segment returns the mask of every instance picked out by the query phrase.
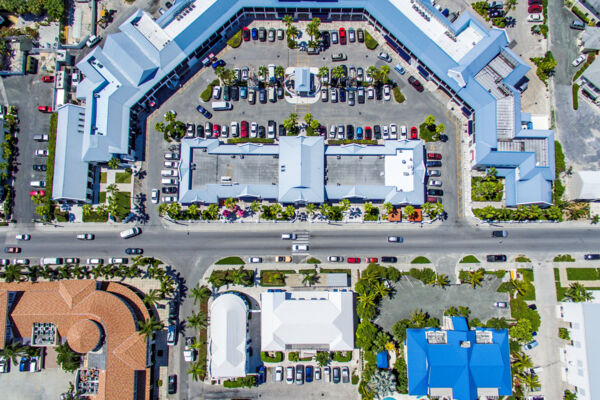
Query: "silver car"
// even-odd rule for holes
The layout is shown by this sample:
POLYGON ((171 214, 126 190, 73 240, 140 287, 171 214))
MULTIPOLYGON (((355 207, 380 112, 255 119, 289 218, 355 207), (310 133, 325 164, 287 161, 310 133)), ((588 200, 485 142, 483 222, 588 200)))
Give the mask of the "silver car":
POLYGON ((442 186, 442 182, 438 180, 434 180, 432 179, 431 181, 430 179, 428 184, 429 186, 440 187, 442 186))

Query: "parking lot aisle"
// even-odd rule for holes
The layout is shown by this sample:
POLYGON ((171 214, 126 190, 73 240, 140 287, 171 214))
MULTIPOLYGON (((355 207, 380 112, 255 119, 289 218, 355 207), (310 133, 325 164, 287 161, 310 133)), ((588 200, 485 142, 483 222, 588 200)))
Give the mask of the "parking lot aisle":
POLYGON ((468 138, 463 138, 463 132, 461 124, 453 116, 447 109, 446 112, 447 117, 454 123, 456 135, 455 141, 456 145, 455 149, 456 159, 456 184, 457 218, 462 220, 465 216, 464 209, 464 201, 465 199, 463 195, 465 189, 463 186, 464 179, 463 174, 464 174, 462 166, 462 144, 463 140, 468 142, 468 138))

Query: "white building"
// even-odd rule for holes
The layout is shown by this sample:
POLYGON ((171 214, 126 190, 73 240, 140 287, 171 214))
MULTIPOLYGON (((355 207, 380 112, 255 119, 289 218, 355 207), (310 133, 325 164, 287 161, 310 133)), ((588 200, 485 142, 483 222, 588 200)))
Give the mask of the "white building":
POLYGON ((305 350, 342 351, 352 350, 354 346, 353 293, 349 291, 306 291, 286 292, 266 292, 261 294, 262 309, 261 314, 261 350, 266 351, 305 350))
POLYGON ((247 304, 238 294, 230 292, 221 295, 212 302, 210 309, 210 331, 209 354, 209 376, 214 379, 221 379, 242 377, 246 375, 248 362, 247 351, 247 338, 248 334, 247 323, 247 304))
POLYGON ((600 342, 597 338, 600 327, 600 304, 590 303, 560 303, 558 310, 560 317, 570 324, 569 330, 571 343, 560 349, 561 360, 564 364, 562 372, 563 380, 574 386, 579 400, 600 399, 600 381, 598 377, 600 373, 600 342))

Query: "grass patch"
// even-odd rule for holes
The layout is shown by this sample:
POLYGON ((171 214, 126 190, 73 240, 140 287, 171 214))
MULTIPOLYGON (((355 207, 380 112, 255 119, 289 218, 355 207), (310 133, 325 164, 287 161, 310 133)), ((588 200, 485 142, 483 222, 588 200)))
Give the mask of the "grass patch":
POLYGON ((472 201, 491 201, 498 202, 502 200, 503 194, 504 186, 501 179, 491 180, 487 177, 478 177, 476 176, 471 178, 472 196, 472 201))
POLYGON ((104 183, 105 185, 107 182, 107 172, 101 172, 100 177, 100 183, 104 183))
POLYGON ((366 29, 364 32, 365 39, 364 42, 366 47, 370 50, 373 50, 377 48, 378 47, 378 43, 370 34, 366 29))
POLYGON ((117 172, 115 178, 115 183, 131 183, 132 173, 130 172, 117 172))
POLYGON ((284 359, 284 353, 282 352, 275 352, 275 355, 271 357, 267 353, 267 352, 262 351, 261 354, 261 361, 268 363, 278 363, 283 361, 284 359))
POLYGON ((211 100, 212 94, 213 86, 217 86, 220 82, 217 80, 213 80, 207 87, 204 91, 201 92, 200 97, 204 102, 207 102, 211 100))
POLYGON ((332 360, 338 362, 342 362, 342 363, 346 362, 350 362, 352 359, 352 352, 350 351, 340 352, 342 351, 337 351, 333 353, 332 360))
POLYGON ((506 271, 504 270, 487 270, 483 272, 485 273, 483 274, 489 275, 493 275, 497 277, 499 279, 503 279, 506 273, 506 271))
POLYGON ((587 24, 591 23, 590 22, 590 20, 585 13, 575 6, 573 6, 571 10, 572 12, 584 22, 587 24))
POLYGON ((423 256, 418 256, 411 261, 411 264, 428 264, 432 262, 427 258, 423 256))
POLYGON ((518 269, 517 271, 522 274, 524 283, 524 293, 518 296, 527 301, 532 301, 536 299, 535 288, 533 284, 534 278, 534 273, 532 269, 518 269))
POLYGON ((518 255, 520 256, 516 257, 515 262, 531 262, 531 260, 527 257, 523 255, 518 255))
POLYGON ((562 301, 565 297, 565 295, 567 288, 561 286, 560 279, 560 272, 558 268, 554 268, 555 287, 556 293, 557 301, 562 301))
POLYGON ((68 218, 69 214, 67 211, 61 211, 60 208, 56 207, 54 211, 54 215, 57 221, 60 222, 68 222, 68 218))
POLYGON ((578 108, 578 95, 579 85, 575 83, 574 83, 572 87, 572 106, 573 110, 577 110, 578 108))
POLYGON ((116 192, 117 210, 117 214, 121 220, 124 218, 130 213, 131 207, 131 196, 130 192, 116 192))
POLYGON ((104 223, 102 222, 107 222, 108 218, 108 215, 92 211, 88 214, 84 214, 83 217, 83 222, 99 222, 104 223))
POLYGON ((560 254, 553 258, 554 263, 555 262, 574 262, 576 261, 570 254, 566 254, 562 255, 560 254))
POLYGON ((307 258, 306 263, 311 264, 319 264, 322 262, 319 259, 312 257, 308 259, 307 258))
POLYGON ((98 202, 101 204, 104 204, 106 201, 106 192, 100 192, 99 194, 99 198, 98 202))
POLYGON ((431 128, 428 124, 424 123, 422 123, 419 127, 419 138, 427 142, 434 142, 438 140, 440 136, 436 134, 435 129, 431 129, 431 128))
POLYGON ((298 352, 291 352, 289 353, 288 354, 288 360, 292 362, 306 361, 310 361, 314 358, 310 357, 308 357, 300 358, 298 352))
POLYGON ((227 257, 220 260, 215 263, 215 265, 244 265, 245 263, 240 257, 234 256, 230 256, 232 257, 227 257))
POLYGON ((228 45, 233 48, 236 48, 240 46, 242 42, 242 31, 240 30, 230 38, 227 42, 228 45))
POLYGON ((245 377, 236 378, 235 380, 227 380, 223 382, 223 386, 226 388, 240 388, 242 387, 251 388, 255 386, 257 381, 257 375, 249 375, 245 377))
POLYGON ((394 86, 392 90, 394 98, 396 102, 401 104, 402 103, 405 101, 405 97, 397 86, 394 86))
POLYGON ((480 261, 473 255, 467 255, 461 259, 459 263, 480 263, 480 261))
POLYGON ((329 273, 344 273, 349 276, 351 275, 351 271, 350 269, 346 269, 339 268, 335 269, 320 269, 320 273, 324 273, 322 274, 329 273))
POLYGON ((285 278, 287 274, 294 274, 297 272, 294 270, 261 270, 261 286, 274 287, 278 287, 285 286, 285 278))
POLYGON ((585 280, 595 281, 596 280, 600 280, 600 271, 596 268, 567 268, 567 278, 574 281, 585 280))

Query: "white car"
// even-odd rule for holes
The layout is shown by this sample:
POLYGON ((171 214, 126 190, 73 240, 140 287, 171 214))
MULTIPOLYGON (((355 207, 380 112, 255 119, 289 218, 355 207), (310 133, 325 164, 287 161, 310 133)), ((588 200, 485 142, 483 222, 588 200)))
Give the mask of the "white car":
POLYGON ((407 135, 407 127, 403 125, 402 125, 400 129, 402 139, 406 139, 407 135))
POLYGON ((343 262, 344 258, 340 256, 329 256, 328 259, 329 262, 343 262))
POLYGON ((527 18, 528 23, 529 22, 538 23, 543 21, 543 17, 542 14, 538 13, 539 14, 529 14, 527 18))
POLYGON ((326 383, 329 383, 331 380, 331 369, 328 365, 327 367, 324 367, 324 379, 326 383))
POLYGON ((49 155, 48 150, 44 149, 36 149, 34 153, 35 156, 41 156, 45 157, 49 155))
POLYGON ((95 236, 94 234, 87 233, 83 233, 81 234, 77 234, 76 237, 77 240, 94 240, 95 236))
POLYGON ((165 167, 168 168, 177 168, 178 166, 178 162, 176 161, 165 161, 164 164, 165 167))
POLYGON ((249 68, 247 67, 243 67, 241 70, 241 77, 244 81, 248 80, 249 70, 249 68))
POLYGON ((21 240, 28 241, 32 238, 31 237, 29 234, 17 234, 16 236, 16 240, 21 240))
POLYGON ((309 246, 305 244, 296 244, 292 245, 292 251, 296 252, 307 251, 309 250, 309 246))
POLYGON ((333 103, 337 103, 337 89, 335 88, 331 88, 330 93, 331 102, 333 103))
POLYGON ((384 52, 380 52, 378 55, 378 59, 379 58, 382 60, 387 62, 391 62, 392 60, 392 59, 389 54, 384 52))
POLYGON ((440 177, 441 175, 441 170, 428 170, 428 176, 431 177, 440 177))
POLYGON ((101 258, 88 258, 87 260, 87 264, 97 265, 99 264, 103 264, 103 259, 101 258))
POLYGON ((250 137, 252 138, 256 138, 257 136, 258 126, 256 122, 252 122, 250 128, 250 137))
POLYGON ((152 189, 151 194, 151 202, 155 204, 158 204, 159 200, 159 190, 157 189, 152 189))
POLYGON ((13 262, 13 264, 20 265, 29 265, 30 262, 29 259, 14 259, 13 262))
POLYGON ((390 124, 389 128, 390 130, 390 139, 397 139, 398 137, 398 128, 396 124, 390 124))
POLYGON ((165 203, 171 203, 176 202, 176 197, 174 196, 163 196, 162 198, 162 202, 165 203))
POLYGON ((429 179, 428 185, 431 186, 440 187, 442 186, 442 182, 438 180, 432 180, 434 179, 430 180, 429 179))
POLYGON ((127 259, 126 258, 122 258, 118 257, 119 258, 109 258, 108 263, 111 264, 125 264, 127 263, 127 259))
POLYGON ((584 54, 581 54, 572 62, 572 66, 576 67, 580 65, 580 64, 586 60, 586 56, 584 54))
POLYGON ((178 171, 174 169, 169 169, 171 170, 161 170, 161 176, 170 177, 168 176, 177 177, 178 175, 178 171))
POLYGON ((389 101, 391 98, 391 92, 390 85, 384 85, 383 88, 383 97, 385 101, 389 101))
POLYGON ((239 123, 234 121, 235 122, 231 122, 231 133, 232 137, 238 137, 239 135, 239 123))
POLYGON ((375 93, 374 89, 373 87, 369 87, 367 90, 367 98, 370 99, 374 99, 375 93))
POLYGON ((328 100, 328 90, 326 88, 322 88, 321 91, 321 101, 323 102, 327 102, 328 100))
POLYGON ((221 137, 225 138, 229 136, 229 129, 227 125, 222 125, 221 128, 221 137))
POLYGON ((283 368, 282 366, 278 366, 275 371, 275 381, 277 382, 281 382, 283 379, 283 368))
POLYGON ((289 384, 293 384, 294 382, 294 375, 295 375, 293 366, 288 366, 286 369, 286 383, 289 384))
POLYGON ((335 138, 336 134, 336 129, 337 131, 336 125, 331 125, 329 133, 329 137, 333 139, 335 138))
POLYGON ((382 131, 383 139, 390 139, 389 130, 388 126, 387 125, 383 125, 382 127, 382 131))
POLYGON ((171 160, 176 159, 176 157, 174 153, 170 152, 166 152, 164 155, 164 158, 167 160, 171 160))
POLYGON ((214 86, 213 89, 213 99, 220 99, 221 95, 221 87, 219 86, 214 86))
POLYGON ((250 257, 249 260, 250 263, 262 263, 262 258, 260 257, 250 257))

